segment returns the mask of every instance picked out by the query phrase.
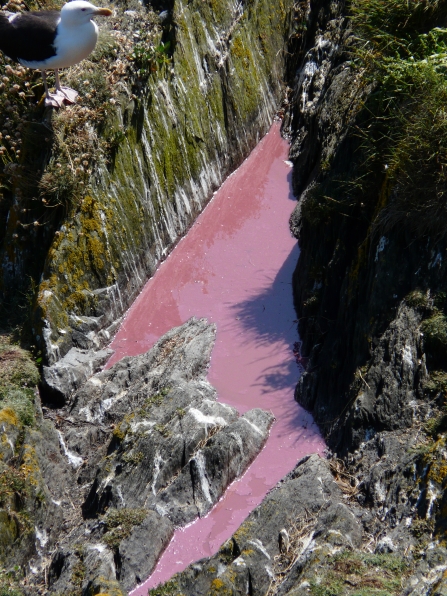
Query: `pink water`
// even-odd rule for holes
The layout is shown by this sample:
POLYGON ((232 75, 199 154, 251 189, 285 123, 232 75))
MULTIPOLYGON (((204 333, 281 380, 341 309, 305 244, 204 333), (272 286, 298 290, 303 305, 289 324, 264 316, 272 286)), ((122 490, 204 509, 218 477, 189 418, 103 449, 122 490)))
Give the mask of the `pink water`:
POLYGON ((275 123, 270 131, 236 172, 230 176, 184 238, 147 284, 129 311, 111 346, 116 351, 107 367, 127 355, 135 355, 147 351, 166 331, 187 321, 191 316, 204 317, 217 324, 217 336, 208 377, 217 390, 220 400, 235 407, 242 413, 255 407, 271 410, 276 419, 266 446, 242 478, 233 483, 209 515, 176 532, 151 577, 133 592, 133 596, 147 595, 147 590, 167 580, 196 560, 214 554, 274 485, 306 454, 323 451, 324 443, 310 415, 295 402, 292 394, 300 373, 292 352, 297 336, 291 284, 292 276, 299 254, 296 240, 290 236, 288 222, 294 203, 290 185, 291 169, 287 161, 288 145, 279 135, 279 124, 275 123))

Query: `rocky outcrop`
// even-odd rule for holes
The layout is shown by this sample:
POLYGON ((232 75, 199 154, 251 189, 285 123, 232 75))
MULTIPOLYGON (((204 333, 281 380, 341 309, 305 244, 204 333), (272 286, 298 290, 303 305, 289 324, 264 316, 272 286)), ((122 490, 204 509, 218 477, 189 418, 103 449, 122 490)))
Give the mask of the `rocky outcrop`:
MULTIPOLYGON (((43 575, 49 579, 45 593, 83 594, 110 591, 125 593, 149 575, 161 553, 169 542, 175 527, 180 527, 207 513, 220 498, 228 485, 244 471, 262 448, 268 436, 273 416, 257 408, 239 416, 235 409, 216 401, 216 392, 205 378, 215 337, 215 328, 204 320, 192 319, 181 327, 171 330, 145 355, 124 358, 110 369, 95 374, 74 394, 64 409, 46 410, 36 429, 26 437, 24 461, 31 465, 41 494, 40 502, 28 503, 28 514, 35 524, 33 549, 26 534, 21 541, 17 531, 3 562, 6 567, 18 558, 20 564, 29 565, 28 583, 33 594, 40 593, 39 583, 43 575)), ((1 429, 13 450, 17 438, 14 425, 3 423, 1 429)), ((2 533, 9 526, 2 523, 2 533)))
POLYGON ((107 349, 95 351, 93 350, 82 350, 78 348, 71 348, 65 356, 51 367, 43 366, 42 377, 42 382, 48 402, 59 405, 64 405, 65 401, 70 398, 75 390, 80 388, 94 373, 99 371, 113 353, 113 350, 107 349))

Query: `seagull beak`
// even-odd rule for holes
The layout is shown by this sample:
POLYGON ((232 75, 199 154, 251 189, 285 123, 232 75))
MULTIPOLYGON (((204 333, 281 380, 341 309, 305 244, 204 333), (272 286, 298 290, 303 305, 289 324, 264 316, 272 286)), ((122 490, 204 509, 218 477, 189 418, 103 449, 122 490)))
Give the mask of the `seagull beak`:
POLYGON ((94 15, 111 16, 113 13, 110 9, 106 8, 97 8, 94 13, 94 15))

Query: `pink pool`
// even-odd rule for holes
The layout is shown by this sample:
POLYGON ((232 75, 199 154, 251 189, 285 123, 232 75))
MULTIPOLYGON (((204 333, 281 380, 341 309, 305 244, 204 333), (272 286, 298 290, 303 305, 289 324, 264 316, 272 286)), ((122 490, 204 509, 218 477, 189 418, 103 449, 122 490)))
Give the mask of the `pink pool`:
POLYGON ((224 496, 207 517, 177 531, 150 578, 133 592, 133 596, 146 596, 149 589, 165 581, 197 559, 214 554, 274 485, 291 470, 303 455, 324 451, 325 445, 310 415, 294 401, 294 389, 300 373, 292 351, 297 338, 291 281, 299 253, 296 240, 291 237, 288 222, 294 203, 290 185, 291 169, 287 161, 288 145, 280 136, 279 123, 275 123, 270 131, 236 172, 229 177, 188 233, 147 284, 129 311, 111 346, 116 351, 107 367, 127 355, 135 355, 146 351, 168 330, 183 323, 192 316, 203 317, 217 324, 217 336, 208 377, 217 390, 220 400, 235 407, 242 413, 257 406, 272 411, 276 419, 266 446, 242 478, 231 485, 224 496))

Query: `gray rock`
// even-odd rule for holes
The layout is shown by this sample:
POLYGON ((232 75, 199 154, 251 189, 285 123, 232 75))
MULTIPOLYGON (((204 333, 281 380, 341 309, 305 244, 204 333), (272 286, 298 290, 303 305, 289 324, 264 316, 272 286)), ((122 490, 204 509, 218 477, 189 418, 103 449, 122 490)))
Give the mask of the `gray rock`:
POLYGON ((97 351, 91 350, 84 350, 77 348, 71 348, 67 354, 60 360, 51 366, 44 366, 43 369, 42 381, 43 387, 47 400, 60 406, 66 403, 75 391, 81 387, 91 376, 101 368, 114 352, 109 349, 105 349, 97 351))
MULTIPOLYGON (((276 577, 277 563, 281 556, 293 558, 302 551, 301 560, 305 560, 308 553, 320 548, 321 544, 329 539, 332 545, 336 535, 346 546, 358 545, 361 535, 361 529, 352 514, 343 504, 336 504, 342 497, 341 491, 335 482, 328 463, 316 454, 302 459, 293 471, 270 492, 259 507, 255 509, 230 540, 226 542, 215 556, 192 565, 188 569, 174 577, 171 584, 175 594, 198 596, 209 594, 215 586, 226 593, 234 595, 250 593, 254 596, 265 594, 276 577), (289 536, 289 548, 287 553, 281 552, 279 538, 280 533, 286 531, 289 536)), ((300 573, 298 564, 296 574, 300 573)))
POLYGON ((85 520, 72 529, 66 539, 62 538, 51 565, 50 576, 51 590, 56 593, 75 589, 75 577, 83 591, 104 589, 104 582, 112 582, 128 590, 147 577, 169 541, 175 526, 182 526, 207 513, 220 498, 228 485, 249 466, 266 441, 273 418, 269 413, 256 409, 239 416, 235 409, 216 401, 216 392, 205 378, 215 337, 215 327, 204 320, 193 319, 170 331, 147 354, 125 358, 110 369, 92 376, 58 415, 61 449, 77 485, 72 494, 85 520))
POLYGON ((147 516, 143 522, 134 529, 130 538, 126 538, 120 543, 118 551, 118 558, 120 567, 118 575, 119 581, 125 590, 129 590, 146 579, 155 566, 160 553, 164 551, 170 540, 173 534, 174 526, 166 517, 162 517, 153 511, 149 511, 147 516))
POLYGON ((197 516, 202 517, 208 513, 212 507, 220 498, 228 485, 245 471, 248 466, 262 448, 268 436, 268 432, 273 420, 273 416, 267 412, 257 409, 249 412, 211 437, 204 448, 197 451, 179 475, 166 490, 157 495, 152 506, 165 512, 176 526, 187 524, 197 516))

